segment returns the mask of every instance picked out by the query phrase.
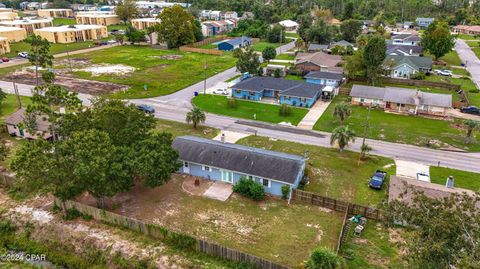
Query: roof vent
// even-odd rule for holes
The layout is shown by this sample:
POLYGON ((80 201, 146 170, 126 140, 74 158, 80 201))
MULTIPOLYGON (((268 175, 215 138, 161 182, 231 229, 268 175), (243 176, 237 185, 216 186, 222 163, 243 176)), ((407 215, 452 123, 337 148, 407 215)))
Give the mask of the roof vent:
POLYGON ((454 188, 454 180, 453 176, 449 176, 446 181, 445 187, 446 186, 448 188, 454 188))

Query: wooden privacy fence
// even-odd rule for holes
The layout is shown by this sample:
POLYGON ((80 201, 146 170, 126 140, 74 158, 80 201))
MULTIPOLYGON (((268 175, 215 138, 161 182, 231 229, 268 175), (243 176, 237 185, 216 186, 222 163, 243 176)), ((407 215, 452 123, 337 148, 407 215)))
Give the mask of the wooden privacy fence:
POLYGON ((223 55, 223 51, 215 49, 206 49, 198 48, 198 47, 216 42, 223 40, 227 37, 225 36, 218 36, 210 38, 209 38, 190 44, 179 47, 180 51, 193 52, 205 54, 216 55, 223 55))
POLYGON ((345 242, 348 236, 349 230, 351 226, 351 221, 348 220, 348 215, 349 217, 348 210, 346 210, 344 215, 341 232, 338 239, 337 244, 336 252, 338 253, 341 247, 345 242))
POLYGON ((383 211, 378 209, 364 206, 360 205, 352 204, 348 202, 328 197, 323 196, 313 193, 296 189, 292 189, 292 200, 304 202, 342 212, 346 212, 350 216, 359 214, 367 218, 375 220, 383 220, 383 211))
MULTIPOLYGON (((420 80, 404 79, 385 77, 381 77, 380 79, 382 83, 391 84, 395 84, 412 86, 419 87, 427 87, 440 88, 452 91, 457 91, 461 89, 461 85, 443 82, 430 81, 424 80, 420 80)), ((364 82, 368 80, 365 78, 356 78, 354 79, 353 79, 348 80, 354 83, 355 85, 355 81, 362 82, 364 82)))
MULTIPOLYGON (((117 214, 70 200, 65 202, 66 209, 75 209, 84 214, 92 216, 92 218, 110 224, 121 226, 163 241, 169 244, 186 249, 197 251, 216 257, 223 259, 239 262, 251 263, 259 268, 272 269, 290 269, 289 267, 277 264, 271 261, 243 252, 193 237, 189 235, 174 232, 158 225, 147 223, 131 218, 117 214)), ((56 204, 61 204, 60 200, 56 198, 56 204)))

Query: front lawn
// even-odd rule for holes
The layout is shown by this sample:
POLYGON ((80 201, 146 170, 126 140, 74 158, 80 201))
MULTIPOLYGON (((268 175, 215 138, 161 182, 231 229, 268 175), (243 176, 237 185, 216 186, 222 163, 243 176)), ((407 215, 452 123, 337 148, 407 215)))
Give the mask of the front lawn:
POLYGON ((201 94, 193 99, 193 104, 206 112, 233 117, 254 120, 254 115, 256 115, 256 120, 273 123, 288 122, 296 126, 301 121, 308 111, 307 109, 297 108, 292 108, 292 114, 288 116, 279 116, 280 105, 267 104, 260 102, 241 100, 236 100, 238 106, 235 108, 231 108, 227 106, 227 97, 214 95, 205 95, 201 94))
POLYGON ((393 160, 386 158, 375 156, 366 161, 359 161, 359 153, 348 151, 341 152, 337 149, 321 147, 267 138, 256 136, 250 136, 237 141, 238 144, 246 145, 264 149, 277 151, 304 156, 306 152, 308 159, 307 174, 309 178, 310 182, 304 186, 304 190, 341 200, 349 201, 361 205, 379 207, 383 201, 387 200, 386 186, 388 186, 388 180, 381 191, 372 189, 368 187, 368 181, 372 174, 378 169, 386 170, 389 175, 395 174, 396 171, 393 160))
POLYGON ((445 61, 447 64, 456 66, 460 66, 462 63, 460 58, 455 50, 452 50, 444 56, 439 59, 445 61))
POLYGON ((260 41, 250 46, 254 49, 253 50, 262 52, 266 47, 272 46, 276 48, 282 45, 281 43, 270 43, 266 41, 260 41))
MULTIPOLYGON (((85 42, 78 42, 67 44, 54 43, 50 43, 50 52, 53 54, 63 53, 68 51, 72 51, 94 47, 94 45, 92 41, 87 41, 85 42)), ((4 55, 4 56, 9 57, 17 57, 17 54, 24 51, 29 52, 31 47, 29 44, 24 41, 13 43, 10 44, 11 48, 11 52, 4 55)))
POLYGON ((465 171, 440 167, 430 166, 430 176, 431 182, 436 184, 445 185, 446 179, 450 176, 454 176, 454 186, 460 188, 469 189, 475 191, 480 192, 480 174, 472 172, 465 171))
POLYGON ((292 60, 292 62, 295 58, 295 56, 290 54, 288 54, 282 53, 284 54, 280 54, 276 56, 275 60, 292 60))
POLYGON ((300 38, 300 35, 298 33, 292 32, 286 32, 285 35, 285 37, 294 38, 300 38))
POLYGON ((320 245, 335 249, 342 223, 342 213, 333 212, 314 206, 294 203, 289 206, 285 200, 277 198, 267 198, 259 203, 235 194, 224 202, 202 196, 203 192, 211 185, 213 181, 201 180, 199 186, 195 186, 193 177, 175 174, 169 182, 153 189, 140 186, 133 188, 130 192, 117 195, 113 200, 112 207, 114 212, 148 222, 160 225, 169 229, 252 254, 282 264, 292 267, 298 267, 300 263, 308 258, 309 252, 320 245))
POLYGON ((477 37, 473 35, 461 34, 457 34, 453 36, 457 37, 455 38, 466 40, 471 40, 480 39, 478 38, 477 37))
POLYGON ((76 24, 76 20, 73 18, 54 18, 53 21, 53 26, 68 25, 74 25, 76 24))
POLYGON ((92 52, 76 55, 71 60, 79 59, 90 62, 92 66, 96 66, 115 65, 120 67, 135 68, 134 72, 123 74, 101 74, 94 76, 89 72, 79 70, 74 72, 74 75, 79 78, 123 84, 131 87, 125 92, 120 92, 110 95, 110 97, 117 98, 127 98, 131 99, 140 98, 145 98, 170 94, 203 80, 205 75, 204 67, 206 60, 208 68, 206 73, 208 78, 235 65, 235 59, 228 53, 221 56, 217 56, 186 52, 182 52, 178 50, 162 50, 153 48, 149 46, 128 46, 114 47, 105 49, 100 52, 92 52), (144 89, 146 84, 147 90, 144 89))
POLYGON ((154 131, 171 133, 174 137, 187 135, 198 136, 208 138, 213 138, 218 135, 219 131, 218 129, 200 125, 195 130, 192 125, 193 124, 189 124, 173 121, 161 119, 157 119, 157 125, 154 131))
MULTIPOLYGON (((464 144, 465 136, 465 130, 462 125, 460 120, 450 121, 432 119, 410 115, 401 115, 389 113, 385 113, 382 109, 372 109, 369 123, 370 127, 367 136, 368 138, 398 143, 403 143, 421 146, 426 146, 429 140, 433 140, 440 148, 439 141, 446 143, 455 147, 469 151, 480 151, 480 143, 474 142, 468 145, 464 144)), ((314 127, 315 130, 331 132, 341 124, 333 115, 333 111, 336 104, 342 101, 348 101, 348 97, 342 95, 336 97, 322 116, 317 122, 314 127)), ((352 116, 345 121, 360 137, 364 134, 364 125, 367 118, 368 112, 367 108, 358 106, 352 106, 352 116)))
POLYGON ((128 25, 126 24, 120 23, 122 24, 112 25, 107 26, 107 31, 111 32, 113 30, 123 30, 125 31, 128 27, 128 25))

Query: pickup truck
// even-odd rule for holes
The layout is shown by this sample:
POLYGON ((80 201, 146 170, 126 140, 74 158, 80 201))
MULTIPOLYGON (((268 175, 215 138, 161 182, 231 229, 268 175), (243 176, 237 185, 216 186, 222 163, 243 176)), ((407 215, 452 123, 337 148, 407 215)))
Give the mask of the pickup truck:
POLYGON ((386 178, 387 174, 387 172, 379 170, 377 170, 371 177, 369 183, 369 187, 371 188, 380 190, 386 178))

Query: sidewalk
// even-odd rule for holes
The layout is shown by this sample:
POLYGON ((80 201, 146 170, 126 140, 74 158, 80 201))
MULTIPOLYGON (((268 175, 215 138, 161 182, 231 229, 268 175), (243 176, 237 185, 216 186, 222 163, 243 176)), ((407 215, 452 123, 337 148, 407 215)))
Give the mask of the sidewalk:
POLYGON ((328 107, 331 102, 331 101, 326 102, 324 101, 318 100, 301 121, 298 125, 299 128, 304 129, 312 130, 314 125, 323 114, 328 107))

